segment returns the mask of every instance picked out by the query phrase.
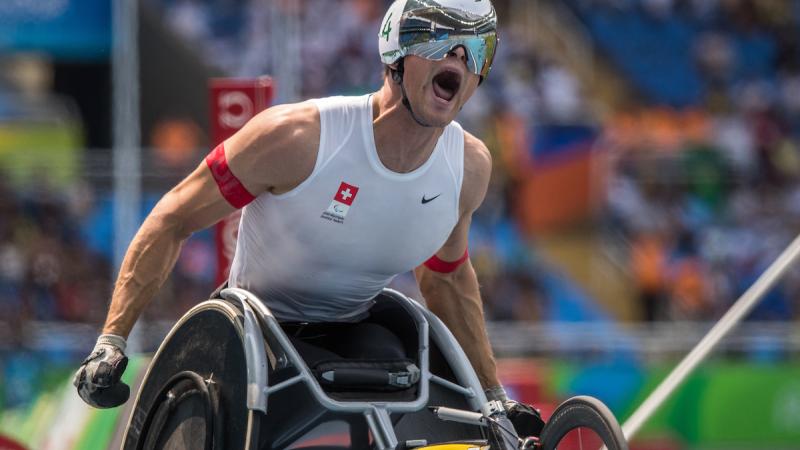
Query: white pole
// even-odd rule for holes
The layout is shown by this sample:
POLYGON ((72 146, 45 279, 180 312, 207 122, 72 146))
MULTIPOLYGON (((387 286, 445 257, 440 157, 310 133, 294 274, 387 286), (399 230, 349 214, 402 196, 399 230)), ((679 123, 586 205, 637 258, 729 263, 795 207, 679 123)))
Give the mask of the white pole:
MULTIPOLYGON (((138 0, 112 0, 112 37, 113 141, 113 158, 114 238, 113 249, 115 273, 119 271, 127 247, 138 227, 141 196, 139 89, 138 28, 138 0)), ((136 351, 137 344, 128 346, 133 347, 131 351, 136 351)))
POLYGON ((742 320, 745 316, 783 275, 794 262, 800 254, 800 236, 798 236, 781 254, 746 292, 741 296, 717 323, 640 406, 625 423, 622 428, 626 438, 629 442, 647 420, 648 420, 670 395, 733 327, 742 320))
POLYGON ((279 104, 295 102, 299 100, 302 84, 302 63, 301 59, 302 45, 302 25, 299 10, 299 6, 288 4, 282 6, 274 3, 268 4, 270 33, 269 68, 276 81, 276 87, 274 103, 279 104))

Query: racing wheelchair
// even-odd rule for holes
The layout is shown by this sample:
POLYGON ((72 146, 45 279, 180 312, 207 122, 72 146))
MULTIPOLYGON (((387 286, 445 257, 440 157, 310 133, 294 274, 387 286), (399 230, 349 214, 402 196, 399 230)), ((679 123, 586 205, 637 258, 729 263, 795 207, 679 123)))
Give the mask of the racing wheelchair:
POLYGON ((239 288, 225 288, 218 297, 196 305, 175 324, 156 353, 142 381, 123 440, 124 450, 181 449, 230 450, 289 449, 323 450, 364 449, 386 450, 509 449, 509 441, 517 449, 593 448, 628 449, 619 426, 610 411, 597 399, 576 396, 557 407, 539 437, 520 437, 495 417, 501 406, 488 401, 461 347, 443 323, 423 306, 394 290, 384 289, 364 320, 355 324, 279 323, 258 296, 239 288), (370 351, 350 353, 334 347, 349 340, 356 347, 372 347, 370 351))

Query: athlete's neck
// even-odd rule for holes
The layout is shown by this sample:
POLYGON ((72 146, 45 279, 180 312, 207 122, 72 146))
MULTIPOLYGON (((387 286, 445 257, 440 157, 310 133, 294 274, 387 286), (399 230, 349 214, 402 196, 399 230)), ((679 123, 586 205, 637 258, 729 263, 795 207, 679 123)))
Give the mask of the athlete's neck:
POLYGON ((384 166, 393 171, 401 173, 411 172, 425 163, 432 153, 444 129, 440 127, 425 127, 418 124, 403 104, 399 90, 385 82, 383 87, 372 96, 373 128, 376 150, 384 166))

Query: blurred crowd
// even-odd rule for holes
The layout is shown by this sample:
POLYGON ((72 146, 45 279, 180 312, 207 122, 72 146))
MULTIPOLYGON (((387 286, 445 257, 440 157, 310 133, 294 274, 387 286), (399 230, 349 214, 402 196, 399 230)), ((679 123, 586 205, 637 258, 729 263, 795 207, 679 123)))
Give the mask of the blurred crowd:
MULTIPOLYGON (((637 68, 653 60, 631 58, 620 70, 636 94, 600 125, 610 174, 604 218, 618 258, 637 288, 641 319, 652 320, 717 318, 791 240, 800 218, 800 72, 798 3, 719 0, 572 0, 567 4, 589 25, 622 18, 676 24, 668 30, 688 30, 690 77, 696 77, 696 97, 665 107, 656 86, 637 86, 637 68)), ((494 158, 494 172, 484 205, 474 216, 470 253, 480 279, 488 318, 499 320, 538 320, 546 317, 551 301, 541 275, 545 269, 517 222, 519 186, 531 165, 531 143, 523 131, 536 123, 587 123, 586 95, 573 72, 536 52, 525 28, 511 18, 513 2, 499 2, 501 42, 493 71, 461 113, 459 122, 486 142, 494 158)), ((231 76, 253 76, 277 71, 270 44, 285 38, 286 28, 274 29, 275 21, 297 23, 297 99, 338 94, 362 94, 379 88, 383 74, 377 51, 377 31, 388 0, 149 0, 144 4, 160 13, 168 27, 201 51, 208 64, 231 76)), ((112 289, 109 196, 84 184, 68 189, 51 189, 40 183, 24 191, 0 185, 0 321, 18 325, 21 319, 82 321, 100 324, 112 289)), ((176 317, 214 289, 215 258, 211 233, 202 233, 188 242, 173 274, 147 314, 151 318, 176 317)), ((754 314, 762 320, 800 316, 800 273, 792 273, 754 314)), ((164 187, 164 181, 145 186, 150 206, 164 187)), ((596 36, 599 53, 614 62, 614 44, 605 49, 602 36, 596 36)), ((414 282, 401 276, 397 284, 411 290, 414 282)), ((666 99, 676 87, 663 82, 666 99)), ((190 159, 199 161, 202 149, 190 159)))
MULTIPOLYGON (((570 72, 552 62, 539 59, 520 28, 506 26, 500 29, 502 41, 490 76, 464 108, 458 120, 468 129, 485 140, 495 157, 494 172, 487 201, 474 220, 471 253, 478 269, 488 316, 498 320, 538 320, 545 300, 531 256, 522 251, 510 252, 502 248, 527 249, 525 239, 516 231, 510 205, 514 193, 513 180, 528 151, 528 143, 515 138, 520 126, 525 127, 531 117, 545 117, 565 121, 579 117, 583 112, 579 85, 570 72)), ((283 38, 284 28, 264 26, 275 22, 276 14, 283 22, 296 21, 302 37, 298 44, 300 82, 297 95, 299 99, 336 95, 358 95, 376 90, 383 81, 383 67, 378 57, 377 36, 383 14, 391 1, 357 0, 243 1, 151 0, 152 5, 162 9, 170 27, 187 39, 200 43, 207 49, 206 62, 232 75, 251 76, 276 72, 275 59, 267 56, 272 48, 266 43, 283 38)), ((396 284, 413 293, 413 281, 401 276, 396 284)), ((501 24, 509 11, 507 7, 501 11, 501 24)))
POLYGON ((11 189, 0 176, 0 278, 0 326, 14 330, 26 320, 56 320, 101 322, 108 300, 110 269, 108 260, 88 247, 81 233, 80 218, 84 204, 80 192, 59 192, 44 184, 25 192, 11 189))
MULTIPOLYGON (((690 319, 703 320, 718 318, 756 279, 797 234, 800 217, 800 1, 691 1, 649 0, 640 2, 607 0, 580 2, 579 13, 635 17, 645 23, 653 20, 676 23, 690 30, 691 68, 698 77, 700 87, 695 103, 676 108, 657 106, 643 99, 611 118, 606 127, 613 179, 608 194, 609 227, 624 244, 626 263, 638 287, 643 319, 650 320, 690 319)), ((794 268, 751 315, 754 320, 776 320, 800 317, 800 272, 794 268)))
MULTIPOLYGON (((110 229, 112 220, 109 194, 96 194, 87 183, 76 183, 67 189, 56 189, 44 181, 33 188, 12 188, 0 177, 0 290, 0 326, 12 331, 9 336, 19 335, 19 327, 28 320, 85 322, 99 327, 105 318, 113 281, 110 229)), ((212 289, 216 262, 210 233, 199 233, 187 242, 173 274, 145 315, 149 319, 176 318, 199 300, 207 298, 212 289)))

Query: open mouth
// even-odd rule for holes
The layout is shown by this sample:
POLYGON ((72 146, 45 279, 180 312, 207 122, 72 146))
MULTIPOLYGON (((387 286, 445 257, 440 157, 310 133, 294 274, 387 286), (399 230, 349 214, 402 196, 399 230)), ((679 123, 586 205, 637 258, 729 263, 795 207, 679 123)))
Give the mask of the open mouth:
POLYGON ((446 69, 433 77, 432 81, 433 91, 437 97, 449 102, 456 94, 460 88, 461 78, 458 72, 446 69))

